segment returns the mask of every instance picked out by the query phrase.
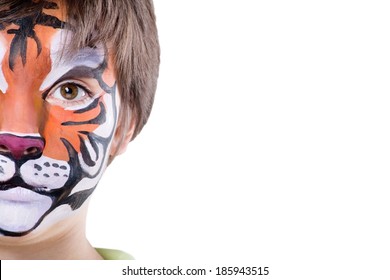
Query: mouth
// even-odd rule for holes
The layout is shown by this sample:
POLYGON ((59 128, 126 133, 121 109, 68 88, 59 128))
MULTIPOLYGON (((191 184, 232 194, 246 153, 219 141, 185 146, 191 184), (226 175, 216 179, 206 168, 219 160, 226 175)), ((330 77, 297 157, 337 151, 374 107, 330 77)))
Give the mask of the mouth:
POLYGON ((43 194, 43 195, 48 193, 49 189, 45 187, 36 187, 28 184, 24 182, 24 180, 18 176, 14 176, 9 180, 5 182, 0 182, 0 192, 10 190, 18 187, 27 191, 32 191, 38 194, 43 194))
POLYGON ((42 200, 44 195, 45 196, 49 195, 47 188, 43 187, 34 187, 25 183, 20 177, 13 177, 10 181, 6 182, 0 183, 0 200, 3 201, 23 203, 29 203, 38 202, 42 200))
POLYGON ((27 189, 23 187, 18 186, 5 190, 1 190, 0 193, 0 200, 12 202, 23 203, 30 203, 37 202, 42 200, 42 195, 37 193, 37 192, 27 189))

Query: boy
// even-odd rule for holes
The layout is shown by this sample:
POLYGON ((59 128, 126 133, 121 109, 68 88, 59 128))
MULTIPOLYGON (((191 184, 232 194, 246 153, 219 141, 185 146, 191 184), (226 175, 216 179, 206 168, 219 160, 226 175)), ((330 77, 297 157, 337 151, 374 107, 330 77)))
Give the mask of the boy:
POLYGON ((102 259, 105 252, 95 250, 85 238, 85 221, 89 198, 106 167, 114 157, 124 151, 128 143, 139 133, 149 116, 156 87, 159 62, 159 47, 152 0, 28 0, 0 0, 0 233, 0 259, 102 259))

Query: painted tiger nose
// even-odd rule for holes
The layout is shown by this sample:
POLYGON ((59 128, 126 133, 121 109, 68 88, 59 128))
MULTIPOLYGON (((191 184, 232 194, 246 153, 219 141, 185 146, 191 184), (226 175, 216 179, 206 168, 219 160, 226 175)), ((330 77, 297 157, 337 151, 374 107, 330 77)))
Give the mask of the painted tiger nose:
POLYGON ((44 146, 44 142, 42 138, 36 137, 22 137, 10 134, 2 134, 0 137, 0 154, 10 154, 16 159, 29 158, 36 157, 42 154, 44 146))

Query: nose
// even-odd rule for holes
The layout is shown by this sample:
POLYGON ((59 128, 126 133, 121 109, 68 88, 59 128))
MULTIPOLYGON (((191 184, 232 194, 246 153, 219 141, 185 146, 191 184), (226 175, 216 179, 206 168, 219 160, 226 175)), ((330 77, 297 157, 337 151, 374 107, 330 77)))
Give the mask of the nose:
POLYGON ((7 154, 7 155, 11 154, 13 158, 18 160, 23 158, 24 159, 37 157, 42 154, 44 146, 44 140, 39 137, 23 137, 10 134, 2 134, 0 137, 0 154, 7 154))

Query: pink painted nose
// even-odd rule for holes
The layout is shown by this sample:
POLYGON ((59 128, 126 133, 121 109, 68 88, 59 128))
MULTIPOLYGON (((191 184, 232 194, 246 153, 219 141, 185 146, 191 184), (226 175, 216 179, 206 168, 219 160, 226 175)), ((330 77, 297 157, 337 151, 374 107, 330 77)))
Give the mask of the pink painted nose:
POLYGON ((34 137, 22 137, 9 134, 2 134, 0 137, 0 154, 10 154, 16 159, 35 157, 41 154, 44 146, 44 142, 42 138, 34 137))

